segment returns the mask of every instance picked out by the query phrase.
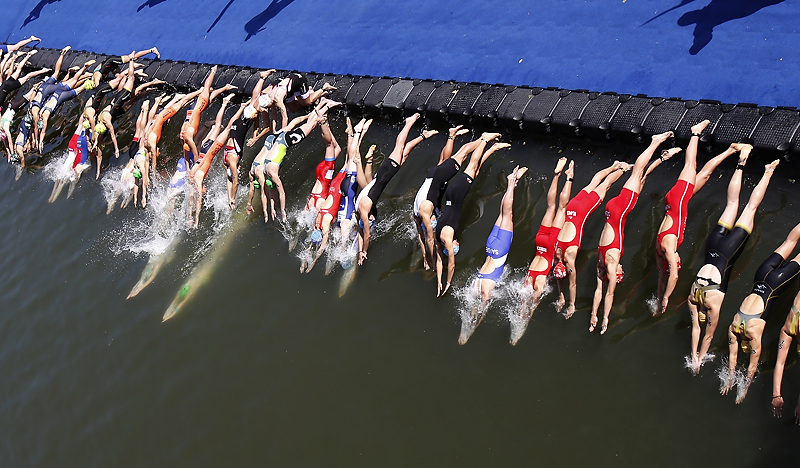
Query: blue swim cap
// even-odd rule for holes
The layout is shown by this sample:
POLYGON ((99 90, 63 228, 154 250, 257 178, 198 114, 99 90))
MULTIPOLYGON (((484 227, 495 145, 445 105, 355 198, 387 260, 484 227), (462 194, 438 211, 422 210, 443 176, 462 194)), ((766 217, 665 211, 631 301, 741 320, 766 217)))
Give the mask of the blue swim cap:
MULTIPOLYGON (((364 228, 363 220, 359 218, 358 223, 358 224, 361 229, 365 229, 364 228)), ((374 228, 374 223, 375 225, 374 219, 370 219, 369 222, 370 227, 371 229, 374 228)))
POLYGON ((342 268, 346 270, 352 268, 353 266, 353 259, 347 259, 341 262, 341 264, 342 268))
MULTIPOLYGON (((460 245, 456 242, 454 242, 453 251, 454 249, 454 255, 456 255, 459 253, 460 249, 460 245)), ((448 250, 445 247, 444 250, 443 248, 445 256, 449 256, 448 250)))
POLYGON ((315 244, 320 244, 323 238, 323 234, 321 230, 317 229, 311 233, 311 242, 315 244))

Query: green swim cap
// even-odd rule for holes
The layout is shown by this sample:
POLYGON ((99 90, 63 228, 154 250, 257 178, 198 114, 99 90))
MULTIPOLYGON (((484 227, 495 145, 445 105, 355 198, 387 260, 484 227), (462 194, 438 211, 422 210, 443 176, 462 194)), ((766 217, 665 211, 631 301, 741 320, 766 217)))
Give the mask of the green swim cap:
POLYGON ((275 187, 275 185, 273 181, 271 179, 267 178, 266 180, 265 178, 265 183, 266 187, 271 189, 275 187))
POLYGON ((187 295, 190 289, 189 285, 182 287, 179 294, 181 299, 184 299, 187 295))
POLYGON ((259 189, 261 188, 260 184, 258 180, 254 180, 253 183, 253 185, 255 189, 259 189))
POLYGON ((102 123, 97 123, 95 127, 95 131, 99 134, 102 134, 106 132, 107 130, 106 126, 102 123))
POLYGON ((83 128, 87 130, 89 130, 91 127, 91 125, 88 121, 84 121, 83 124, 83 128))
POLYGON ((134 168, 133 172, 132 170, 133 177, 137 179, 142 178, 142 173, 140 169, 138 168, 134 168))
POLYGON ((88 91, 93 89, 94 87, 93 81, 92 80, 88 80, 84 82, 84 89, 88 91))

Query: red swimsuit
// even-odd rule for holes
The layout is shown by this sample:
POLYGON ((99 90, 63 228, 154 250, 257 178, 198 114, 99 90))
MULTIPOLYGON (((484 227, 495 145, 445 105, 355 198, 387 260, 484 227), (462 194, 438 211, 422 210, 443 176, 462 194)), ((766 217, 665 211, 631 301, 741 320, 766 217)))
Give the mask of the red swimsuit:
POLYGON ((330 197, 332 197, 332 202, 330 206, 321 208, 315 221, 315 228, 322 229, 322 224, 324 219, 324 215, 327 214, 331 216, 331 218, 336 220, 342 195, 340 188, 341 183, 347 175, 347 171, 340 171, 332 183, 329 184, 326 195, 326 200, 330 197))
POLYGON ((666 214, 672 219, 672 225, 667 229, 657 235, 657 245, 660 247, 665 236, 671 234, 677 236, 677 246, 681 245, 684 238, 684 234, 688 212, 688 204, 693 195, 694 185, 684 180, 679 179, 673 188, 666 194, 665 199, 666 214))
POLYGON ((612 228, 614 232, 614 239, 607 245, 598 247, 600 258, 605 263, 606 252, 611 249, 619 249, 621 258, 624 252, 624 245, 623 247, 625 225, 628 215, 636 205, 639 194, 627 188, 623 188, 620 194, 609 201, 606 206, 606 221, 612 228))
POLYGON ((539 276, 549 274, 554 262, 555 245, 561 229, 550 226, 540 226, 535 238, 537 252, 536 256, 540 256, 546 260, 547 264, 545 268, 541 270, 528 270, 527 276, 531 278, 531 284, 534 284, 539 276))
POLYGON ((602 201, 599 195, 595 191, 589 192, 585 190, 581 190, 568 204, 566 208, 566 222, 570 222, 575 226, 576 232, 574 238, 570 241, 557 243, 558 247, 565 251, 572 246, 576 246, 580 249, 582 237, 585 221, 592 212, 598 208, 602 201))
POLYGON ((316 168, 316 180, 320 182, 322 188, 319 193, 311 193, 307 202, 307 208, 315 208, 318 200, 323 199, 327 194, 332 179, 335 166, 335 160, 323 160, 316 168))

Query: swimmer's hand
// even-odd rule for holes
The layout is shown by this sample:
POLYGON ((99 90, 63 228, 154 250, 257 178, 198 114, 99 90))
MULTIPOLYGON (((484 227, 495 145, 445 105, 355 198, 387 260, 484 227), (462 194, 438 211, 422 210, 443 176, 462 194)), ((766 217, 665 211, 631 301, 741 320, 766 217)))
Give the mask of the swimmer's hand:
POLYGON ((255 138, 251 138, 246 141, 246 145, 249 147, 251 147, 255 144, 257 140, 255 138))
POLYGON ((115 150, 115 157, 118 158, 119 158, 119 150, 115 150))
MULTIPOLYGON (((774 396, 772 399, 772 405, 773 415, 777 418, 782 418, 782 411, 784 403, 782 396, 774 396)), ((797 416, 799 410, 795 409, 795 415, 797 416)))
POLYGON ((798 406, 795 410, 795 415, 796 419, 795 423, 798 425, 800 425, 800 401, 798 405, 798 406))
POLYGON ((362 265, 364 260, 368 259, 367 258, 367 253, 364 251, 359 251, 358 264, 358 265, 362 265))

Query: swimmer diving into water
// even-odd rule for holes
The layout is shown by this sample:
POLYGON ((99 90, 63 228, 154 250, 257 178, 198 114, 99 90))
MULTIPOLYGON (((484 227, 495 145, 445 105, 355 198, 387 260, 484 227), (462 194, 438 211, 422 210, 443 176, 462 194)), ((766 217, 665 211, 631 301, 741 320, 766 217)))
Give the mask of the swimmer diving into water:
MULTIPOLYGON (((746 396, 750 384, 755 376, 762 349, 762 337, 774 300, 782 293, 793 285, 800 276, 800 254, 787 262, 787 260, 800 240, 800 223, 794 227, 785 240, 761 265, 756 272, 752 291, 743 301, 728 330, 729 359, 727 373, 720 374, 721 384, 720 393, 725 396, 736 383, 735 375, 740 339, 742 351, 750 355, 746 375, 737 392, 736 404, 741 403, 746 396)), ((774 169, 775 162, 767 166, 767 170, 774 169)))
POLYGON ((750 145, 734 144, 730 147, 740 153, 738 163, 727 189, 727 200, 725 208, 714 228, 707 238, 703 265, 698 272, 689 295, 687 304, 689 308, 692 323, 691 346, 692 373, 696 375, 705 361, 719 321, 720 310, 726 294, 732 267, 744 249, 754 226, 754 216, 763 199, 774 170, 768 167, 759 183, 754 189, 741 215, 737 218, 744 166, 752 149, 750 145), (700 346, 701 326, 702 322, 706 323, 704 336, 700 346))
POLYGON ((627 217, 636 205, 639 195, 649 174, 663 162, 679 152, 681 148, 673 148, 662 152, 658 159, 650 164, 650 160, 658 147, 668 139, 673 136, 672 131, 652 136, 652 142, 636 160, 629 177, 619 195, 611 199, 606 205, 606 221, 600 238, 598 250, 597 279, 597 284, 594 296, 589 329, 592 333, 597 325, 597 315, 600 303, 604 301, 603 319, 600 334, 604 334, 607 330, 610 312, 613 304, 616 285, 621 282, 624 275, 621 260, 624 250, 624 231, 627 217), (606 294, 603 295, 603 283, 607 283, 606 294))

